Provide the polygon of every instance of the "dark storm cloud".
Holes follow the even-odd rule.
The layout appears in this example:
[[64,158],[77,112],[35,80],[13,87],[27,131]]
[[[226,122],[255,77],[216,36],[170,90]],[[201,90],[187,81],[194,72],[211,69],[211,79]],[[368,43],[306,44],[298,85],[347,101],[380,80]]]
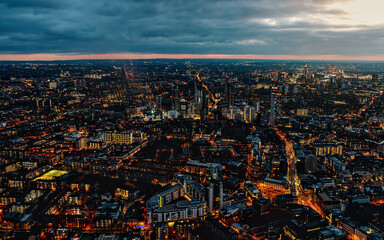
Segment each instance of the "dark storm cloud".
[[55,8],[59,6],[60,1],[58,0],[53,0],[49,1],[45,0],[34,0],[30,1],[22,0],[2,0],[1,3],[5,4],[10,8],[28,8],[28,7],[40,9],[38,8]]
[[[327,54],[364,55],[384,53],[381,42],[384,37],[383,27],[356,26],[352,29],[348,26],[331,25],[325,20],[330,17],[347,15],[344,11],[327,7],[333,0],[200,0],[88,0],[0,0],[0,53],[119,53],[123,52],[146,53],[215,54]],[[321,15],[325,19],[311,18],[313,14]]]

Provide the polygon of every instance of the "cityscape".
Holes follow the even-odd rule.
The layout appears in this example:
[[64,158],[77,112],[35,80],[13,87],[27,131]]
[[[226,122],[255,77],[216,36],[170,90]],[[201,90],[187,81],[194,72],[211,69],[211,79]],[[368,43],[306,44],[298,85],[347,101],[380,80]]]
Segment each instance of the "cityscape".
[[384,0],[34,0],[0,0],[0,240],[344,240],[384,240]]
[[1,239],[383,239],[384,223],[383,159],[384,147],[384,102],[383,63],[253,60],[162,60],[79,61],[55,62],[4,62],[0,65],[1,87],[0,137],[1,147],[0,213]]

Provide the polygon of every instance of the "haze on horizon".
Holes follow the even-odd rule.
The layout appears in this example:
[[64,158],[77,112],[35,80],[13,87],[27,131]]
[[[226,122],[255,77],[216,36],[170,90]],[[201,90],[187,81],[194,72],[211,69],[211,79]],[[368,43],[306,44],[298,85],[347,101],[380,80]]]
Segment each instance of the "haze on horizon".
[[382,11],[384,4],[381,0],[245,0],[241,1],[227,0],[197,0],[193,1],[177,0],[66,0],[0,0],[0,60],[44,60],[138,58],[237,58],[336,60],[384,60],[384,15]]

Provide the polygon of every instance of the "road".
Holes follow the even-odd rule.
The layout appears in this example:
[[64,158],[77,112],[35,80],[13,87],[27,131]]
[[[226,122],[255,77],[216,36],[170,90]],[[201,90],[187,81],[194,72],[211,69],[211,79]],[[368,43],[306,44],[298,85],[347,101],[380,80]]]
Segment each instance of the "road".
[[[203,82],[202,85],[204,87],[210,98],[214,103],[215,104],[211,107],[213,108],[217,108],[217,103],[218,105],[219,100],[215,98],[211,91],[209,90],[208,86],[206,86]],[[201,81],[201,80],[198,72],[196,76],[196,77],[198,81],[202,82]]]
[[295,184],[293,183],[299,182],[298,179],[296,166],[296,162],[297,160],[293,146],[293,144],[285,135],[282,131],[276,128],[275,129],[275,130],[280,139],[285,143],[285,147],[287,159],[288,168],[287,171],[287,178],[290,184]]
[[125,202],[121,212],[119,216],[118,223],[116,224],[121,225],[127,210],[137,202],[142,201],[144,199],[145,195],[144,195],[139,198],[133,201],[129,202]]
[[296,191],[295,193],[298,198],[298,204],[300,204],[311,207],[313,209],[325,218],[325,214],[319,206],[313,199],[310,191],[306,191],[303,189],[298,176],[296,166],[297,160],[295,152],[292,141],[286,137],[285,133],[275,127],[275,130],[281,140],[285,143],[285,147],[286,151],[288,167],[287,172],[287,178],[291,186],[291,190]]

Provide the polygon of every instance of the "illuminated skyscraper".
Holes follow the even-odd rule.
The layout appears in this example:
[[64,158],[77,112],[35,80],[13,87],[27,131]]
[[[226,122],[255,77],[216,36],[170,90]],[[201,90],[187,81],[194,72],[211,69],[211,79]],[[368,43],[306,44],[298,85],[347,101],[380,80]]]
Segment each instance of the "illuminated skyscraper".
[[200,116],[202,120],[205,120],[208,115],[209,108],[208,103],[209,105],[209,98],[207,92],[203,87],[202,90],[202,102],[200,112]]
[[308,70],[307,63],[304,67],[303,72],[304,70],[304,75],[305,79],[308,79]]
[[273,92],[271,92],[270,110],[270,120],[269,124],[272,126],[274,126],[275,120],[275,98]]
[[247,105],[245,106],[244,107],[243,113],[244,119],[244,121],[250,123],[250,122],[254,122],[256,117],[256,111],[255,107]]
[[275,120],[280,118],[281,97],[281,93],[279,91],[275,90],[274,90],[272,91],[271,92],[270,110],[269,121],[269,125],[274,126],[275,122]]
[[195,80],[194,95],[194,99],[195,103],[202,103],[203,94],[203,90],[202,81],[201,81],[197,79]]
[[180,102],[179,106],[180,108],[180,113],[183,118],[187,117],[188,111],[188,103],[185,99],[181,99]]
[[226,78],[225,87],[225,100],[228,104],[229,106],[233,106],[234,104],[234,92],[233,85],[228,81],[228,77]]

